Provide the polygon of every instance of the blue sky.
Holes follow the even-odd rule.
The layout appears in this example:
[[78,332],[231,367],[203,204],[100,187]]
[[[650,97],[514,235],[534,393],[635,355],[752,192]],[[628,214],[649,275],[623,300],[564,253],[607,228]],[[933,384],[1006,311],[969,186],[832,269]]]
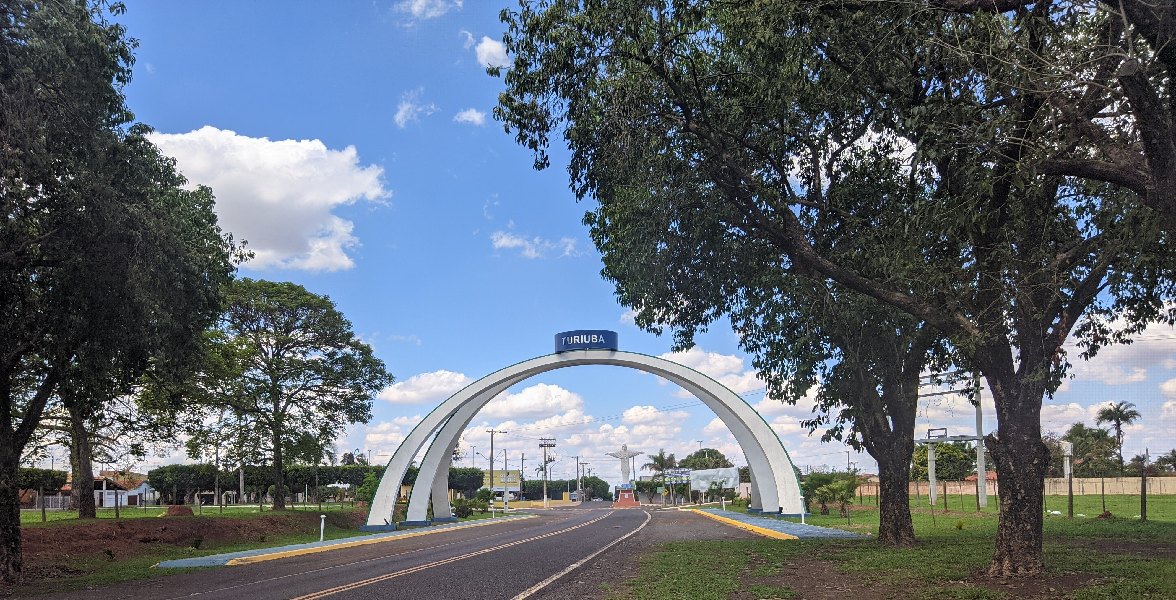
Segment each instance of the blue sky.
[[[555,147],[552,168],[537,173],[530,157],[491,117],[502,81],[485,74],[485,65],[505,63],[498,12],[514,3],[413,0],[386,2],[127,2],[128,13],[118,18],[141,43],[128,101],[139,120],[158,130],[155,140],[193,182],[212,185],[223,225],[258,254],[241,275],[296,282],[332,298],[399,381],[376,399],[372,423],[351,428],[338,451],[359,448],[383,462],[418,418],[462,385],[507,365],[552,351],[553,333],[573,329],[618,330],[622,349],[658,355],[669,352],[671,340],[636,330],[600,275],[601,262],[580,220],[591,204],[577,202],[567,187],[566,153]],[[742,462],[736,443],[706,408],[653,376],[618,368],[584,366],[530,379],[487,407],[467,433],[463,446],[489,450],[483,423],[514,431],[496,439],[496,450],[506,449],[512,469],[524,452],[533,467],[541,434],[557,437],[555,477],[571,473],[571,455],[584,456],[604,478],[619,482],[619,462],[603,456],[623,444],[650,453],[663,447],[681,457],[699,446],[718,447]],[[1127,451],[1170,449],[1176,420],[1176,334],[1166,327],[1149,331],[1149,342],[1106,352],[1096,363],[1077,366],[1077,378],[1048,403],[1043,415],[1047,429],[1058,431],[1074,420],[1091,420],[1095,404],[1113,399],[1136,402],[1145,414],[1144,423],[1128,431]],[[787,407],[765,400],[730,327],[721,324],[699,338],[699,348],[675,359],[720,379],[762,410],[800,466],[845,465],[844,447],[805,436],[796,424],[809,407]],[[948,425],[954,435],[975,428],[972,410],[960,399],[941,398],[922,408],[920,427]],[[849,458],[867,471],[874,468],[871,458],[853,453]],[[181,457],[154,457],[145,467]],[[987,428],[995,425],[989,402]]]

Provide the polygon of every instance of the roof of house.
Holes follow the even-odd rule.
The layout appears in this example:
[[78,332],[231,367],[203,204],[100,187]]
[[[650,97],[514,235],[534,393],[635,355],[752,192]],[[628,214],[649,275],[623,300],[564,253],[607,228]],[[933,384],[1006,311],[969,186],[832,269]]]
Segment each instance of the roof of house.
[[102,476],[109,478],[128,490],[134,489],[140,486],[143,482],[147,480],[147,475],[139,473],[124,471],[103,470],[98,473]]
[[[986,471],[986,480],[990,481],[994,481],[998,479],[996,471]],[[978,478],[976,473],[965,478],[966,481],[976,481]]]

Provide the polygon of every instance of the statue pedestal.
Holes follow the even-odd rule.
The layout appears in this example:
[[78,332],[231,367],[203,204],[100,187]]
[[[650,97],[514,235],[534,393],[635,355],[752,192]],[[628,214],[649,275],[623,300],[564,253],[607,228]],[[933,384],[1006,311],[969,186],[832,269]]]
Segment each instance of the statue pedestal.
[[640,503],[635,498],[634,490],[630,489],[620,489],[618,497],[613,504],[613,508],[618,508],[639,507]]

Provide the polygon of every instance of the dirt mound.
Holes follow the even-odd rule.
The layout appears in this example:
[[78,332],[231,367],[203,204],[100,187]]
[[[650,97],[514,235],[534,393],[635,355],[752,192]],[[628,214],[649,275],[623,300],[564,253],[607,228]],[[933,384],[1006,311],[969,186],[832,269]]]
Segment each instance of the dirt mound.
[[185,505],[173,505],[168,507],[166,514],[166,516],[171,517],[190,516],[194,516],[194,513],[191,508]]
[[[242,541],[263,542],[283,536],[305,535],[317,542],[321,513],[309,511],[286,511],[253,516],[203,516],[140,518],[117,520],[61,521],[54,525],[22,528],[22,540],[25,562],[33,577],[59,575],[77,567],[79,558],[96,557],[106,560],[118,560],[149,554],[160,545],[184,547],[198,547],[202,550],[215,550],[217,546]],[[366,519],[365,511],[327,512],[327,524],[343,529],[356,530]]]

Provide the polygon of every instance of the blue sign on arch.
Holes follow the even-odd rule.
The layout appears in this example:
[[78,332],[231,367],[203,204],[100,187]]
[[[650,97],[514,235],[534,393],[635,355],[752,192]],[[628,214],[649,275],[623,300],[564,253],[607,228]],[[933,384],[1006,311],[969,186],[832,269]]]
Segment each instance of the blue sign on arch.
[[576,330],[559,333],[555,337],[555,352],[559,353],[576,350],[600,349],[607,350],[618,350],[618,336],[616,332],[605,330]]

